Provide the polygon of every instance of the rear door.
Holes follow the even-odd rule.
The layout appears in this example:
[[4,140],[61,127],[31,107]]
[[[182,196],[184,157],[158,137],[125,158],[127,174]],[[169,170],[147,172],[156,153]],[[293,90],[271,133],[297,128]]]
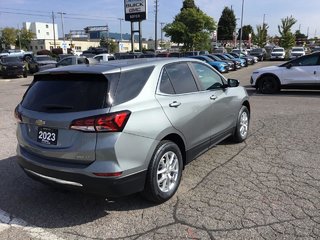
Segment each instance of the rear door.
[[156,97],[173,127],[177,129],[185,138],[187,150],[195,148],[195,147],[208,148],[210,142],[211,128],[212,101],[210,98],[210,94],[203,92],[199,92],[197,84],[187,62],[183,62],[181,63],[175,63],[166,65],[163,70],[160,81],[158,93]]

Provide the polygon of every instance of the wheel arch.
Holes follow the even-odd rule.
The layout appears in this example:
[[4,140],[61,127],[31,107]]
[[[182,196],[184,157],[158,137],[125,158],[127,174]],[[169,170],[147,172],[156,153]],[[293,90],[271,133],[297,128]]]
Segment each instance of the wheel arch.
[[276,74],[272,73],[262,73],[264,74],[260,75],[256,81],[256,85],[255,83],[256,88],[259,87],[259,84],[261,80],[265,77],[274,77],[277,82],[278,82],[279,86],[281,86],[281,82],[279,78]]
[[186,164],[186,150],[184,141],[181,136],[177,135],[179,134],[171,133],[173,134],[170,134],[164,137],[162,140],[169,140],[175,143],[179,148],[181,152],[181,154],[183,158],[183,169]]

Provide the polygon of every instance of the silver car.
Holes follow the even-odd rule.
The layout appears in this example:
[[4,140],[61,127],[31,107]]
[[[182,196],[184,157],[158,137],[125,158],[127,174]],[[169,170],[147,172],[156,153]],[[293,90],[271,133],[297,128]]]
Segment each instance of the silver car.
[[216,144],[229,137],[236,142],[242,142],[247,138],[249,129],[250,107],[247,93],[237,80],[231,79],[227,80],[219,73],[206,63],[195,59],[156,58],[150,59],[139,59],[114,61],[103,64],[70,66],[49,70],[36,74],[32,83],[14,112],[18,123],[17,132],[18,144],[17,151],[19,164],[30,177],[43,182],[100,194],[109,197],[115,197],[140,192],[149,200],[160,203],[166,201],[174,195],[180,183],[183,168],[189,162]]

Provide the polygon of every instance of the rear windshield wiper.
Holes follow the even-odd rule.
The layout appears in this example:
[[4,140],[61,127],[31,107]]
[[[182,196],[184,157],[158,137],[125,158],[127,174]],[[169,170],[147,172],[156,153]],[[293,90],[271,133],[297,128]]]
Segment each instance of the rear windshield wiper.
[[64,110],[63,109],[67,110],[75,108],[72,106],[65,105],[53,104],[46,104],[41,106],[47,110],[62,110],[60,109]]

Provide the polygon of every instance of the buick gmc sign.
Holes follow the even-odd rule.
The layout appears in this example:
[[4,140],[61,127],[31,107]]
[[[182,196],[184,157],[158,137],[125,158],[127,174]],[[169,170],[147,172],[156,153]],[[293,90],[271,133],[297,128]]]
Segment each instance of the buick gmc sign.
[[125,20],[128,21],[141,21],[146,19],[147,17],[147,0],[124,0],[125,14]]

